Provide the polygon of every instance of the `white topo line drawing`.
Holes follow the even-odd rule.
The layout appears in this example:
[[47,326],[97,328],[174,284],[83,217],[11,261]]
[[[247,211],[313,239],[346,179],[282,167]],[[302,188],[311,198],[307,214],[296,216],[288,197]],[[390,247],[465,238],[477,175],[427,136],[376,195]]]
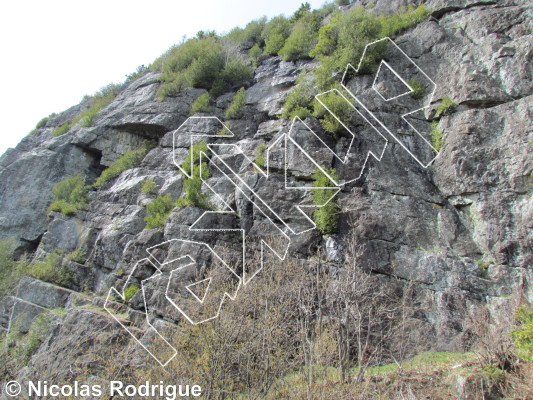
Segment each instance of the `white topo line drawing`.
[[[431,143],[409,120],[409,116],[422,112],[427,120],[430,105],[436,90],[436,84],[388,37],[368,44],[364,50],[357,69],[348,64],[342,78],[340,87],[344,93],[337,89],[318,94],[315,98],[347,132],[349,143],[344,149],[333,149],[299,117],[294,118],[288,132],[284,132],[269,145],[265,152],[266,167],[262,168],[244,154],[236,143],[220,143],[221,139],[234,139],[234,133],[216,117],[189,117],[174,133],[173,162],[186,177],[191,178],[194,166],[192,156],[190,173],[182,169],[183,155],[176,143],[190,136],[190,148],[200,140],[206,140],[210,154],[200,152],[200,176],[204,185],[215,195],[224,209],[219,211],[206,211],[188,228],[191,233],[208,231],[235,232],[242,236],[242,250],[237,266],[230,266],[209,244],[187,239],[173,239],[147,249],[149,256],[136,264],[130,272],[121,290],[111,287],[104,308],[163,368],[179,353],[152,322],[150,317],[151,303],[147,295],[150,285],[161,279],[168,279],[162,285],[168,305],[191,324],[199,324],[217,318],[226,299],[235,300],[240,287],[248,284],[263,268],[263,262],[267,252],[284,261],[287,256],[292,237],[316,228],[315,224],[305,211],[328,204],[344,186],[360,179],[371,156],[378,162],[382,160],[391,137],[423,168],[428,168],[439,154]],[[218,228],[207,226],[213,217],[238,214],[203,176],[202,171],[204,160],[214,169],[264,216],[271,230],[279,239],[275,245],[264,236],[260,240],[260,265],[251,267],[247,263],[247,231],[240,228]],[[271,167],[272,155],[279,146],[283,148],[284,181],[277,189],[287,191],[331,190],[331,196],[322,205],[295,204],[293,213],[299,217],[299,224],[279,213],[272,202],[260,195],[228,160],[227,153],[237,157],[254,168],[261,177],[270,182],[275,175]],[[127,326],[112,312],[112,297],[125,300],[125,291],[141,263],[147,263],[157,272],[141,282],[141,287],[148,331],[138,332]],[[315,188],[294,186],[288,179],[287,149],[291,146],[331,181],[332,187]],[[200,264],[197,248],[203,248],[226,274],[234,281],[230,293],[225,289],[218,293],[215,275],[203,276],[198,281],[180,285],[179,274]],[[388,43],[389,59],[382,58],[369,88],[352,85],[351,77],[359,72],[372,48]],[[325,152],[332,155],[337,163],[345,164],[348,175],[335,179],[306,148],[306,137],[319,142]],[[365,136],[333,112],[323,97],[336,95],[352,109],[356,125],[363,125],[367,131]],[[409,110],[391,121],[384,120],[371,111],[381,104],[399,106]],[[411,136],[416,148],[410,148],[396,133],[390,123],[406,125],[415,134]],[[192,309],[191,304],[201,309],[212,292],[220,296],[214,313],[205,315]],[[367,153],[358,164],[350,154],[356,140],[364,142]],[[188,253],[161,259],[154,253],[163,247],[185,249]],[[415,77],[429,94],[420,99],[414,99],[410,96],[415,90],[408,81]],[[198,133],[206,123],[213,123],[228,133],[210,134]]]

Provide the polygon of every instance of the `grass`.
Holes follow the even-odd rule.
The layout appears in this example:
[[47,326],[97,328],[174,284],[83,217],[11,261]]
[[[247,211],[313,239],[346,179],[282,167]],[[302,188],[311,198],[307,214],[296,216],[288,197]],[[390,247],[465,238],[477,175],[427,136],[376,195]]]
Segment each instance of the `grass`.
[[51,136],[56,137],[60,136],[68,132],[72,126],[72,122],[67,122],[53,130],[51,133]]
[[86,177],[83,175],[79,174],[77,175],[73,175],[57,183],[52,189],[53,201],[48,208],[48,212],[56,211],[68,216],[76,215],[78,211],[87,209],[89,200],[88,193],[88,186],[85,185]]
[[441,103],[437,108],[435,114],[435,118],[439,118],[440,117],[448,114],[455,108],[456,104],[450,97],[446,96],[444,96],[441,101]]
[[129,302],[129,300],[141,289],[136,285],[130,285],[129,287],[125,289],[124,294],[125,302]]
[[117,177],[126,170],[136,167],[143,159],[148,151],[148,147],[144,145],[141,149],[129,150],[125,153],[112,165],[103,171],[99,177],[96,180],[93,185],[97,189],[101,188],[108,182]]
[[[330,234],[335,232],[337,228],[338,222],[337,204],[335,199],[330,200],[327,204],[323,205],[332,195],[333,183],[323,172],[317,169],[317,171],[312,175],[313,181],[313,187],[318,188],[326,188],[313,190],[313,203],[320,208],[314,209],[313,218],[318,230],[324,235]],[[328,173],[334,180],[338,180],[335,169],[331,168]],[[326,189],[330,186],[332,189]]]
[[72,284],[73,272],[62,264],[63,256],[59,253],[51,253],[43,260],[39,261],[35,261],[30,264],[25,272],[30,276],[36,279],[55,284],[64,287],[68,287]]
[[203,181],[209,179],[209,170],[206,162],[203,162],[200,166],[200,158],[201,152],[209,156],[209,150],[206,141],[201,141],[193,146],[187,155],[185,161],[181,164],[181,168],[185,171],[187,175],[183,185],[185,196],[178,199],[175,206],[182,208],[188,206],[192,206],[205,209],[213,209],[213,206],[210,202],[207,194],[203,193],[201,189]]
[[256,150],[257,156],[256,154],[255,162],[259,167],[264,168],[266,163],[265,154],[267,148],[267,144],[259,144]]
[[423,85],[421,81],[415,77],[413,77],[407,81],[408,85],[414,90],[410,93],[410,96],[414,99],[421,99],[424,95],[425,90]]
[[431,125],[431,129],[430,134],[431,142],[436,151],[440,151],[442,147],[444,142],[443,138],[444,136],[444,130],[439,128],[437,122],[433,121]]

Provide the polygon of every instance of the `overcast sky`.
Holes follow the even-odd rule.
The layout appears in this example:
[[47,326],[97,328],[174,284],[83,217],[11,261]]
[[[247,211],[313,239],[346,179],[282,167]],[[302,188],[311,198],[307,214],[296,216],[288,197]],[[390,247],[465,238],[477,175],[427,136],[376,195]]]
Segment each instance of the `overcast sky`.
[[[215,30],[222,33],[265,15],[271,17],[280,14],[291,15],[303,1],[297,0],[154,0],[150,2],[134,0],[98,0],[86,1],[60,0],[33,1],[4,1],[0,6],[0,53],[2,57],[0,64],[0,121],[0,156],[9,147],[14,147],[35,125],[42,118],[53,112],[59,112],[78,103],[85,94],[92,94],[104,85],[113,82],[121,82],[141,64],[148,65],[173,44],[179,42],[182,36],[192,37],[200,30]],[[326,0],[308,0],[314,9],[320,7]]]

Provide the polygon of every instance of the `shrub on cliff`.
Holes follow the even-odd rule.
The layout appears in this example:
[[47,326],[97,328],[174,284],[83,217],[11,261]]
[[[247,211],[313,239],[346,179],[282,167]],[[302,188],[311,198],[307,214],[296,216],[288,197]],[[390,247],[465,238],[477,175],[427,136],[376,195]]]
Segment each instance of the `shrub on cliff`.
[[243,87],[237,91],[237,93],[233,98],[231,103],[225,113],[226,118],[231,119],[239,119],[243,117],[243,108],[245,104],[246,91]]
[[174,202],[170,194],[165,194],[167,195],[157,197],[153,199],[151,203],[146,206],[147,211],[147,215],[144,219],[146,223],[145,229],[149,229],[160,228],[164,225],[173,208],[175,207]]
[[[313,218],[317,228],[322,234],[331,234],[336,231],[338,223],[338,207],[335,199],[330,200],[327,204],[323,204],[332,196],[332,189],[335,187],[329,178],[321,171],[317,170],[312,176],[313,180],[313,187],[320,188],[313,191],[313,203],[317,206],[322,206],[314,210]],[[334,168],[330,168],[327,172],[333,179],[337,180],[338,177]]]
[[87,209],[89,199],[87,194],[88,188],[85,184],[86,178],[84,175],[79,174],[77,175],[73,175],[57,183],[52,189],[52,193],[54,200],[48,208],[48,212],[56,211],[66,215],[75,215],[78,211]]
[[141,148],[134,150],[129,150],[125,153],[113,164],[102,172],[100,176],[96,180],[93,186],[96,188],[100,188],[104,186],[104,184],[113,179],[119,176],[123,171],[136,167],[142,160],[148,152],[148,148],[149,147],[145,146]]

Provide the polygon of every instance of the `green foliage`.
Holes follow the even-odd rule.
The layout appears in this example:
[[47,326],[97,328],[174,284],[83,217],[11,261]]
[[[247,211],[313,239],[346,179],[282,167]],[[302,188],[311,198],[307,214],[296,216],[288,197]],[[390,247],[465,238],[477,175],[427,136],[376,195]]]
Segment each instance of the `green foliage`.
[[86,127],[91,126],[94,119],[101,109],[108,105],[116,96],[121,86],[117,84],[109,84],[98,91],[95,95],[90,98],[90,108],[80,114],[73,120],[73,125],[79,121],[81,126]]
[[272,55],[277,55],[280,50],[284,45],[286,40],[290,36],[291,25],[290,21],[284,16],[280,15],[271,19],[265,26],[262,32],[262,36],[265,42],[265,52]]
[[505,372],[497,366],[493,364],[488,364],[483,366],[483,370],[486,374],[490,381],[494,383],[502,383],[505,381],[506,377]]
[[246,91],[243,87],[237,91],[237,93],[233,98],[232,102],[228,108],[225,113],[226,118],[231,119],[239,119],[243,117],[243,109],[245,102]]
[[71,122],[67,122],[53,130],[51,133],[51,136],[55,137],[60,136],[66,133],[72,127],[72,123]]
[[87,192],[89,187],[85,186],[86,177],[83,175],[77,174],[79,175],[73,175],[57,183],[52,189],[52,193],[54,200],[49,207],[48,212],[56,211],[66,215],[75,215],[78,211],[87,209],[89,200]]
[[158,192],[157,186],[154,180],[150,179],[146,179],[143,184],[142,188],[141,189],[142,193],[149,194],[154,194]]
[[258,44],[256,44],[249,50],[248,55],[254,66],[255,66],[259,65],[259,63],[263,54],[263,50],[261,48]]
[[523,360],[533,363],[533,306],[522,305],[518,310],[515,316],[518,323],[518,325],[511,333],[515,345],[518,351],[519,357]]
[[145,229],[153,229],[163,227],[167,219],[174,207],[174,202],[170,194],[165,194],[167,195],[157,197],[150,203],[146,206],[148,215],[144,219],[146,223]]
[[456,104],[450,97],[446,96],[444,96],[441,101],[441,103],[437,108],[435,114],[435,118],[438,118],[442,116],[446,115],[453,110],[456,105]]
[[208,113],[211,111],[211,107],[210,103],[211,101],[210,97],[208,93],[205,93],[201,95],[191,104],[191,109],[190,114],[192,115],[196,113]]
[[325,131],[335,136],[345,129],[341,123],[331,113],[327,111],[326,106],[338,118],[344,123],[348,122],[353,111],[354,111],[350,104],[336,91],[332,91],[324,95],[320,96],[320,100],[325,104],[326,108],[317,100],[314,101],[314,116],[319,119]]
[[48,116],[43,118],[36,124],[35,128],[31,131],[30,131],[29,135],[32,135],[38,132],[38,130],[46,126],[46,125],[49,120],[49,119],[55,115],[54,113],[53,113]]
[[297,84],[291,91],[287,97],[283,106],[281,117],[287,119],[292,119],[297,116],[303,119],[312,116],[312,105],[314,97],[317,92],[312,80],[305,75],[301,74],[297,81]]
[[[201,191],[202,185],[202,179],[205,180],[209,178],[209,170],[206,162],[203,162],[200,169],[200,154],[203,153],[209,156],[209,150],[205,141],[201,141],[195,145],[193,145],[181,167],[187,174],[191,176],[186,178],[183,184],[183,189],[185,193],[185,196],[177,200],[176,206],[181,208],[188,206],[193,206],[205,209],[212,209],[213,207],[209,201],[208,196]],[[191,168],[191,159],[192,161],[192,171]]]
[[267,148],[267,144],[261,144],[257,147],[256,151],[257,153],[255,160],[255,164],[262,168],[265,167],[266,160],[265,157],[265,152]]
[[125,153],[113,164],[102,172],[100,176],[96,180],[93,186],[96,188],[100,188],[104,186],[104,184],[117,177],[124,171],[136,167],[140,163],[148,152],[148,146],[143,146],[142,148],[134,150],[129,150]]
[[295,12],[291,18],[291,22],[296,22],[302,18],[305,17],[310,14],[311,10],[311,6],[310,3],[306,2],[300,5],[299,9]]
[[413,77],[407,81],[408,85],[414,90],[410,94],[410,96],[414,99],[420,99],[424,96],[424,92],[425,90],[423,85],[421,81],[415,77]]
[[486,278],[488,275],[488,267],[490,266],[490,262],[488,262],[481,260],[477,260],[476,262],[480,270],[480,276]]
[[320,22],[316,17],[316,16],[307,11],[307,13],[301,16],[293,26],[290,35],[285,42],[279,53],[284,59],[290,61],[309,57],[310,52],[313,50],[317,43],[318,37],[318,31],[320,26]]
[[[320,232],[325,235],[333,233],[337,230],[338,221],[337,204],[334,198],[326,204],[315,210],[313,214],[313,218],[316,225]],[[318,206],[323,204],[332,196],[332,189],[326,189],[329,187],[333,188],[334,186],[330,179],[321,171],[317,169],[317,171],[312,175],[313,181],[313,187],[318,188],[327,188],[325,189],[317,189],[313,191],[313,203]],[[338,177],[334,168],[331,168],[328,173],[333,179],[337,180]]]
[[125,301],[127,302],[141,289],[136,285],[130,285],[129,287],[125,289],[124,294]]
[[[203,153],[209,156],[209,150],[206,141],[201,141],[194,145],[193,145],[191,149],[187,155],[184,161],[181,165],[181,167],[187,175],[191,175],[191,160],[192,162],[192,169],[200,169],[196,167],[199,166],[200,160],[200,154]],[[204,172],[209,170],[207,168],[203,168]],[[204,178],[207,179],[207,177]]]
[[150,69],[143,64],[136,68],[136,71],[126,76],[126,82],[131,82],[135,80],[136,80],[142,76]]
[[339,6],[345,6],[351,4],[351,0],[335,0],[335,3]]
[[433,121],[431,125],[431,127],[430,136],[433,147],[439,152],[443,145],[443,142],[444,130],[439,128],[437,122]]
[[6,338],[6,345],[2,351],[2,356],[8,356],[5,357],[14,368],[16,370],[28,365],[30,359],[37,351],[50,332],[50,318],[45,312],[36,316],[33,320],[27,333],[22,335],[21,331],[20,320],[17,319],[13,325],[11,330]]
[[[404,30],[424,20],[429,14],[425,6],[421,5],[416,9],[411,6],[397,13],[390,15],[373,15],[362,7],[355,7],[344,14],[337,12],[332,13],[328,24],[320,28],[316,47],[309,54],[320,59],[321,65],[315,71],[317,78],[317,84],[321,90],[327,90],[335,80],[335,74],[343,71],[348,63],[357,66],[365,46],[369,43],[387,36],[393,37]],[[387,45],[385,41],[366,50],[365,62],[361,66],[360,72],[364,73],[372,71]]]
[[203,88],[209,90],[215,96],[222,94],[226,90],[236,85],[240,85],[250,79],[252,70],[240,57],[227,57],[224,48],[220,39],[214,35],[203,34],[196,38],[187,41],[180,45],[174,46],[152,64],[151,69],[162,72],[159,79],[162,83],[158,91],[158,97],[160,101],[169,96],[173,96],[188,87]]
[[174,46],[152,64],[151,69],[163,72],[158,79],[163,83],[158,90],[158,96],[161,101],[167,96],[175,95],[185,88],[190,87],[203,88],[209,90],[217,78],[220,72],[224,67],[223,47],[217,37],[207,37],[202,39],[196,38],[187,41],[180,45]]
[[67,255],[67,259],[73,262],[80,264],[84,264],[86,261],[86,253],[84,249],[80,247],[74,250]]
[[235,28],[229,32],[226,36],[229,40],[239,43],[243,43],[250,42],[261,47],[264,43],[263,38],[262,39],[261,34],[266,24],[266,16],[257,20],[252,21],[246,25],[244,29],[239,28]]
[[14,241],[11,239],[0,240],[0,298],[13,294],[17,283],[23,275],[24,268],[27,264],[25,260],[15,261],[13,253],[14,249]]
[[51,253],[43,260],[35,261],[28,265],[26,272],[26,274],[36,279],[62,286],[68,287],[72,284],[73,272],[62,264],[63,256],[59,253]]

